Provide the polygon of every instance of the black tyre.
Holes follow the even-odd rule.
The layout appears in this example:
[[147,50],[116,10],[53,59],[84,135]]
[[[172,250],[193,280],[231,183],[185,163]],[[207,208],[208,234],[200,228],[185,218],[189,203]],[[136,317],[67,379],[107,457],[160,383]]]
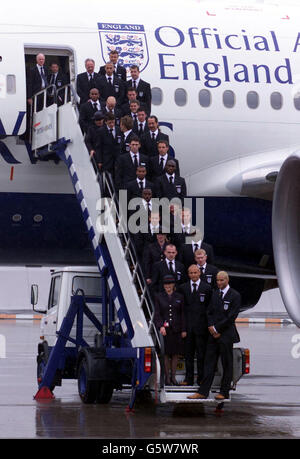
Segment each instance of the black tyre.
[[97,397],[98,382],[89,380],[89,375],[87,361],[83,357],[79,364],[77,376],[78,382],[78,389],[79,395],[83,403],[89,404],[95,402]]
[[[37,379],[38,387],[40,384],[44,376],[45,370],[47,363],[48,359],[46,355],[42,352],[37,357]],[[55,387],[55,384],[51,384],[49,388],[51,391],[52,393]]]
[[113,393],[114,387],[112,383],[108,381],[100,381],[98,382],[97,399],[97,403],[101,404],[105,404],[109,403],[112,397]]

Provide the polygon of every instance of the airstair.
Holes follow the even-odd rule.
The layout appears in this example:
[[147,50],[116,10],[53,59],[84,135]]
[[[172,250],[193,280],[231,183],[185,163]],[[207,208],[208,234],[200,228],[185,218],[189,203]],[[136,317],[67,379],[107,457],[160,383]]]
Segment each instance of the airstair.
[[[139,368],[139,357],[145,354],[145,349],[151,349],[151,369],[141,383],[136,376],[133,380],[134,390],[142,390],[145,386],[156,393],[156,398],[164,403],[188,402],[187,395],[195,391],[196,387],[164,386],[164,355],[162,338],[154,326],[154,307],[131,240],[126,231],[126,223],[119,208],[118,201],[110,175],[96,172],[90,159],[78,121],[76,97],[70,85],[64,92],[65,102],[59,106],[55,103],[47,106],[48,87],[35,96],[32,115],[32,149],[37,157],[55,153],[67,166],[76,196],[79,203],[93,248],[96,260],[101,276],[106,278],[110,299],[114,306],[122,334],[127,338],[128,349],[107,349],[107,354],[110,358],[113,350],[116,360],[125,355],[134,356]],[[60,346],[52,349],[46,371],[52,365],[52,374],[58,363],[66,338],[61,331],[57,333]],[[37,97],[44,96],[44,103],[42,109],[37,110]],[[135,392],[132,397],[130,407],[133,407]],[[42,379],[39,389],[44,388]],[[56,88],[50,88],[52,95]],[[46,376],[43,381],[50,381]],[[201,400],[188,401],[196,403]],[[130,349],[135,351],[130,354]],[[71,90],[71,101],[69,95]]]

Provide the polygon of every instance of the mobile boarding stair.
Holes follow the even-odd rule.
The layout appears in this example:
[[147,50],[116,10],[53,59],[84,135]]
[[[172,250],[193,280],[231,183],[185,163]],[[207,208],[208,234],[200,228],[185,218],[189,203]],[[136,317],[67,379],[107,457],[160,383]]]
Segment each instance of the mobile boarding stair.
[[[163,403],[170,402],[178,402],[199,403],[203,400],[187,400],[187,394],[195,392],[195,387],[164,386],[163,342],[153,323],[154,307],[131,241],[126,231],[121,230],[127,225],[118,209],[118,203],[113,184],[109,175],[96,173],[90,159],[78,121],[75,95],[71,87],[72,97],[68,102],[70,91],[64,90],[64,103],[58,107],[56,103],[46,106],[48,87],[35,96],[32,117],[32,148],[37,157],[55,153],[67,165],[69,173],[86,225],[103,285],[102,310],[102,323],[93,315],[85,303],[84,292],[77,292],[73,297],[67,314],[57,334],[57,339],[40,373],[39,389],[35,398],[53,397],[52,390],[57,382],[57,374],[64,375],[67,360],[68,362],[68,377],[74,377],[78,379],[79,394],[84,402],[108,402],[114,388],[131,387],[129,410],[133,408],[137,394],[146,388],[155,393],[155,399]],[[82,320],[85,314],[95,325],[95,346],[90,348],[85,341],[82,331]],[[74,371],[70,371],[70,353],[65,345],[70,341],[74,344],[72,357]],[[44,104],[42,110],[37,110],[36,98],[44,95]],[[76,339],[70,338],[70,333],[76,319]],[[184,379],[183,371],[177,380]],[[56,88],[51,88],[52,95]]]

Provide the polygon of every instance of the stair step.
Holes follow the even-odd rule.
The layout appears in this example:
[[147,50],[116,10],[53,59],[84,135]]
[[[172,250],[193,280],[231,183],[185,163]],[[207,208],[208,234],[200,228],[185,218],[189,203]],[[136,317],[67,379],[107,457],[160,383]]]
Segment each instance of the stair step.
[[195,388],[194,391],[178,392],[171,391],[167,390],[164,391],[164,394],[161,394],[161,400],[166,403],[170,402],[175,403],[213,403],[217,404],[224,403],[222,402],[227,403],[231,401],[231,398],[227,399],[220,401],[221,400],[216,400],[213,394],[209,394],[208,398],[204,399],[188,399],[187,396],[188,396],[190,392],[195,392]]

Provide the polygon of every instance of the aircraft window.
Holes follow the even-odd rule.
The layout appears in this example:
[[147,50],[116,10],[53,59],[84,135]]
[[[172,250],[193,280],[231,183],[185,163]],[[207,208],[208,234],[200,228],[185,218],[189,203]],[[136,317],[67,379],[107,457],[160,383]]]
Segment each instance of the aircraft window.
[[14,75],[7,75],[6,80],[7,93],[10,94],[15,94],[16,92],[16,76]]
[[223,94],[223,100],[224,106],[228,108],[232,108],[235,104],[235,96],[234,92],[230,90],[225,90]]
[[248,107],[252,109],[256,109],[258,107],[259,103],[259,96],[257,92],[253,91],[249,91],[247,94],[247,103]]
[[155,105],[160,105],[162,103],[163,95],[162,91],[161,89],[157,87],[153,87],[151,90],[152,96],[152,104]]
[[295,94],[294,99],[294,105],[297,110],[300,110],[300,92],[299,92]]
[[273,92],[270,97],[271,104],[272,108],[276,109],[277,110],[282,108],[282,97],[281,93],[277,92]]
[[201,89],[199,93],[199,102],[202,107],[209,107],[211,104],[211,95],[210,91],[206,89]]
[[181,106],[182,106],[186,105],[187,101],[187,93],[184,89],[180,88],[177,88],[175,92],[174,97],[176,105]]

